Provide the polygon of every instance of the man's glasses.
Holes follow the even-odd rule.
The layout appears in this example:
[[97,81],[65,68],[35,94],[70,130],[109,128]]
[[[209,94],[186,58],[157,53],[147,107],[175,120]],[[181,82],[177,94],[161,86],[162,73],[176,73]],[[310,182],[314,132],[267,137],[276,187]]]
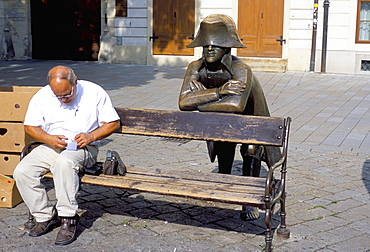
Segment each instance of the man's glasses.
[[74,87],[73,85],[71,91],[67,94],[66,95],[62,95],[58,96],[54,94],[54,96],[58,99],[69,98],[73,96],[74,92]]

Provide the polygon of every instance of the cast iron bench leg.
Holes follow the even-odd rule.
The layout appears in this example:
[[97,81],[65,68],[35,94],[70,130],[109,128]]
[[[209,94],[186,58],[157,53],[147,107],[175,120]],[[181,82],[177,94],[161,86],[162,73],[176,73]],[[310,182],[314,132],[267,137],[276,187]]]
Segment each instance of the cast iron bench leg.
[[272,225],[272,210],[270,204],[268,203],[267,205],[266,203],[265,221],[266,228],[265,235],[265,241],[266,245],[265,246],[265,250],[266,252],[270,252],[272,249],[272,238],[273,240],[272,233],[272,229],[271,231]]
[[286,205],[286,194],[285,192],[280,200],[281,206],[280,210],[281,209],[280,213],[281,221],[280,226],[277,230],[277,234],[285,238],[289,238],[290,234],[290,230],[288,228],[287,230],[286,221],[286,209],[285,211]]

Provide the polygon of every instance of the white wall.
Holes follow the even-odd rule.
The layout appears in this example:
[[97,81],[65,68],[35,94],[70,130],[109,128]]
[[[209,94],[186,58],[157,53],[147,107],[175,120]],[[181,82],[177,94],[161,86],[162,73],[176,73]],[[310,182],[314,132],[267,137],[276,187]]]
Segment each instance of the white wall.
[[[361,60],[370,60],[370,44],[355,44],[357,9],[357,0],[330,0],[328,22],[327,44],[326,63],[326,72],[331,73],[345,73],[352,74],[357,73],[368,74],[368,72],[361,71]],[[283,28],[288,29],[289,33],[287,42],[288,46],[285,50],[284,57],[288,58],[288,65],[287,70],[294,71],[309,71],[310,58],[311,58],[313,15],[313,0],[284,0],[289,2],[289,11],[286,11],[285,18],[289,18],[289,24]],[[315,72],[321,72],[321,67],[323,35],[324,0],[320,0],[318,10],[318,22],[315,59]]]
[[[29,1],[23,0],[22,1],[16,0],[7,0],[5,1],[0,1],[0,60],[23,59],[28,59],[31,54],[30,47],[31,49],[30,28]],[[11,52],[9,55],[9,48]]]
[[143,64],[147,64],[147,58],[146,58],[148,42],[148,0],[127,0],[127,17],[114,17],[114,35],[115,39],[113,49],[113,63]]
[[207,16],[211,14],[223,14],[228,15],[234,18],[235,23],[237,20],[237,18],[233,16],[233,1],[217,0],[202,0],[204,1],[200,1],[200,19],[202,20]]
[[287,69],[295,71],[303,71],[308,70],[310,65],[311,49],[312,30],[313,24],[313,1],[301,0],[292,0],[285,4],[289,4],[289,10],[285,12],[284,18],[289,20],[288,26],[283,28],[288,31],[288,35],[287,40],[288,48],[285,47],[284,50],[288,52],[284,54],[288,61]]
[[[369,74],[369,72],[360,71],[361,65],[361,60],[370,60],[370,44],[355,44],[357,13],[357,0],[331,0],[329,7],[328,29],[327,40],[326,72],[331,73],[338,73],[353,74],[358,73],[365,74]],[[324,10],[323,6],[324,0],[319,0],[319,24],[317,38],[316,66],[315,71],[320,72],[321,68],[322,40],[323,40],[323,18]]]
[[[334,0],[330,1],[328,16],[329,14],[328,23],[327,44],[326,67],[326,72],[354,73],[354,53],[353,48],[355,40],[355,36],[357,1],[349,0]],[[323,40],[323,29],[324,1],[322,0],[319,6],[320,19],[319,24],[317,41],[318,57],[317,58],[315,71],[320,71],[321,67],[322,42]]]

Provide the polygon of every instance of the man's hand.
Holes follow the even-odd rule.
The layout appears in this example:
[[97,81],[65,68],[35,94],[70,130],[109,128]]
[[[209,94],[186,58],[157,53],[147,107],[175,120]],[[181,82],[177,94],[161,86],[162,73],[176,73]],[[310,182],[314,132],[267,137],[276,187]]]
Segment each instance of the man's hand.
[[62,140],[66,140],[69,138],[67,138],[63,135],[50,135],[48,141],[46,143],[50,145],[51,148],[56,149],[62,149],[66,147],[67,145],[68,144],[64,141]]
[[82,148],[88,145],[92,142],[95,141],[94,136],[93,138],[92,134],[86,133],[80,133],[76,135],[74,141],[78,143],[77,144],[78,148]]
[[220,97],[230,95],[242,95],[245,89],[245,85],[241,82],[236,80],[231,80],[227,82],[222,86],[218,89],[218,92]]
[[49,145],[51,148],[56,149],[62,149],[66,147],[67,143],[62,140],[67,140],[68,138],[63,135],[51,135],[42,130],[40,127],[36,126],[24,125],[25,132],[35,140],[38,141],[42,142]]
[[107,123],[102,123],[104,124],[93,131],[88,133],[80,133],[76,135],[74,141],[77,142],[77,146],[78,148],[82,148],[86,146],[95,141],[100,140],[105,138],[111,134],[119,128],[120,124],[119,120],[115,121],[114,121]]

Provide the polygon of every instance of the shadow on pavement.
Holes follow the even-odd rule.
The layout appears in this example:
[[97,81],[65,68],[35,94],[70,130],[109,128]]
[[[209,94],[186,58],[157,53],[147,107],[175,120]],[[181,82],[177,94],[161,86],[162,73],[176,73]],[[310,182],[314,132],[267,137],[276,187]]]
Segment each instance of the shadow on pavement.
[[366,160],[365,161],[363,165],[362,174],[362,179],[364,184],[366,188],[370,195],[370,158],[369,158]]
[[[264,236],[265,228],[263,211],[258,220],[248,222],[244,221],[239,218],[240,210],[235,209],[239,207],[235,205],[207,202],[166,196],[166,200],[161,200],[161,196],[151,194],[131,192],[119,189],[115,189],[86,185],[83,184],[78,196],[79,208],[82,213],[80,220],[80,224],[78,235],[82,234],[87,229],[94,229],[96,225],[96,221],[104,219],[105,221],[114,222],[108,224],[117,226],[122,225],[134,228],[150,229],[155,227],[155,230],[162,230],[161,226],[167,230],[170,223],[173,224],[204,228],[208,228],[223,231],[231,231],[248,234]],[[278,227],[280,220],[279,211],[273,215],[273,231]]]
[[[121,88],[125,86],[141,86],[149,83],[159,75],[162,78],[166,79],[183,78],[186,70],[181,67],[165,67],[157,66],[157,67],[142,65],[110,64],[99,64],[98,62],[82,61],[60,60],[28,60],[24,61],[0,61],[0,86],[45,86],[47,83],[46,77],[49,70],[55,66],[60,65],[68,66],[72,68],[79,79],[92,81],[100,85],[107,91]],[[181,81],[177,84],[181,86]]]

